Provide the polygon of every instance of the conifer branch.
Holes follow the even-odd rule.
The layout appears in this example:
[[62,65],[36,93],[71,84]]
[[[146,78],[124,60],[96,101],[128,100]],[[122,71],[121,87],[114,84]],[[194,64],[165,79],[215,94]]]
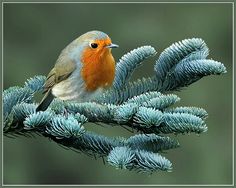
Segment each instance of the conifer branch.
[[[156,62],[154,69],[154,75],[148,78],[144,78],[134,81],[129,81],[135,69],[147,58],[156,55],[155,49],[150,46],[144,46],[131,51],[122,57],[117,64],[115,79],[112,88],[102,94],[92,101],[81,103],[62,101],[58,99],[54,100],[46,111],[35,112],[38,104],[34,101],[34,94],[43,90],[43,86],[46,79],[46,76],[36,76],[27,80],[23,87],[16,86],[5,90],[3,93],[3,126],[4,135],[21,135],[25,136],[35,133],[51,139],[59,144],[72,149],[92,156],[107,157],[107,162],[116,168],[122,169],[135,170],[139,172],[151,173],[159,170],[168,171],[172,170],[172,165],[170,161],[159,154],[163,151],[179,147],[178,141],[166,136],[165,134],[194,133],[199,134],[207,131],[207,127],[205,121],[207,113],[204,109],[196,107],[171,107],[181,99],[176,94],[165,94],[166,91],[180,90],[182,87],[186,87],[204,76],[226,73],[226,69],[222,63],[207,58],[209,50],[205,43],[202,39],[194,38],[185,40],[173,44],[162,52]],[[105,123],[112,126],[119,126],[128,128],[134,130],[135,135],[128,138],[116,137],[112,138],[97,134],[86,130],[86,123]]]

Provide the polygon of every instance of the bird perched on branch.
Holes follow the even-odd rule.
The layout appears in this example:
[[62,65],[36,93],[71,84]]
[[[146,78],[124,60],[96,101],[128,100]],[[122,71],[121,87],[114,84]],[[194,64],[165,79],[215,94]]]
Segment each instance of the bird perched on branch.
[[53,69],[49,73],[46,81],[44,87],[44,91],[45,95],[36,110],[37,111],[41,111],[46,110],[52,101],[54,97],[56,97],[62,100],[68,100],[81,102],[87,101],[91,99],[102,90],[111,86],[114,79],[115,73],[115,61],[112,55],[111,50],[112,48],[116,48],[119,46],[112,43],[112,42],[108,35],[103,32],[99,31],[91,31],[82,35],[73,41],[63,50],[59,56]]

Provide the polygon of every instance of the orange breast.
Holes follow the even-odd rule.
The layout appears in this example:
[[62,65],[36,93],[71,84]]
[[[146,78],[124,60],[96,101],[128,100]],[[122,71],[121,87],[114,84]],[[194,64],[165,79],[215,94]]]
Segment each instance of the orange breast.
[[95,53],[94,51],[88,48],[84,51],[82,59],[83,66],[81,72],[81,74],[85,83],[87,91],[94,91],[100,87],[105,88],[111,86],[114,79],[115,73],[115,61],[111,53],[111,49],[104,49]]

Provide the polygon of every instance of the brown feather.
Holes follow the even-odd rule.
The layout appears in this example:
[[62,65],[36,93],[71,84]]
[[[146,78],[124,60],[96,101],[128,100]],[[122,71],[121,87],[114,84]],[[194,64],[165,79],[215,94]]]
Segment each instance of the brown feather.
[[54,98],[54,97],[51,92],[51,89],[47,91],[40,103],[37,107],[36,110],[36,112],[41,111],[45,111],[48,107]]
[[45,93],[45,96],[44,96],[36,110],[37,111],[45,111],[52,101],[54,97],[51,91],[52,87],[56,84],[68,78],[73,72],[76,68],[76,66],[75,62],[70,59],[62,52],[62,53],[59,57],[54,67],[49,73],[47,77],[47,79],[44,85],[44,89],[43,93]]
[[76,68],[76,63],[69,58],[65,55],[62,53],[59,57],[54,67],[49,73],[47,77],[47,79],[44,86],[44,92],[42,93],[45,93],[50,89],[56,84],[68,78],[73,72]]

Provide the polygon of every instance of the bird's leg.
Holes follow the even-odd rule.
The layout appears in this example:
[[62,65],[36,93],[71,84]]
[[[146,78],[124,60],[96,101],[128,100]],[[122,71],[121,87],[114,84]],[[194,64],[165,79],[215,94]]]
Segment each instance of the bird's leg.
[[64,101],[63,100],[64,105],[62,106],[64,106],[63,111],[63,115],[67,118],[68,117],[69,113],[67,109],[65,104],[67,103]]

